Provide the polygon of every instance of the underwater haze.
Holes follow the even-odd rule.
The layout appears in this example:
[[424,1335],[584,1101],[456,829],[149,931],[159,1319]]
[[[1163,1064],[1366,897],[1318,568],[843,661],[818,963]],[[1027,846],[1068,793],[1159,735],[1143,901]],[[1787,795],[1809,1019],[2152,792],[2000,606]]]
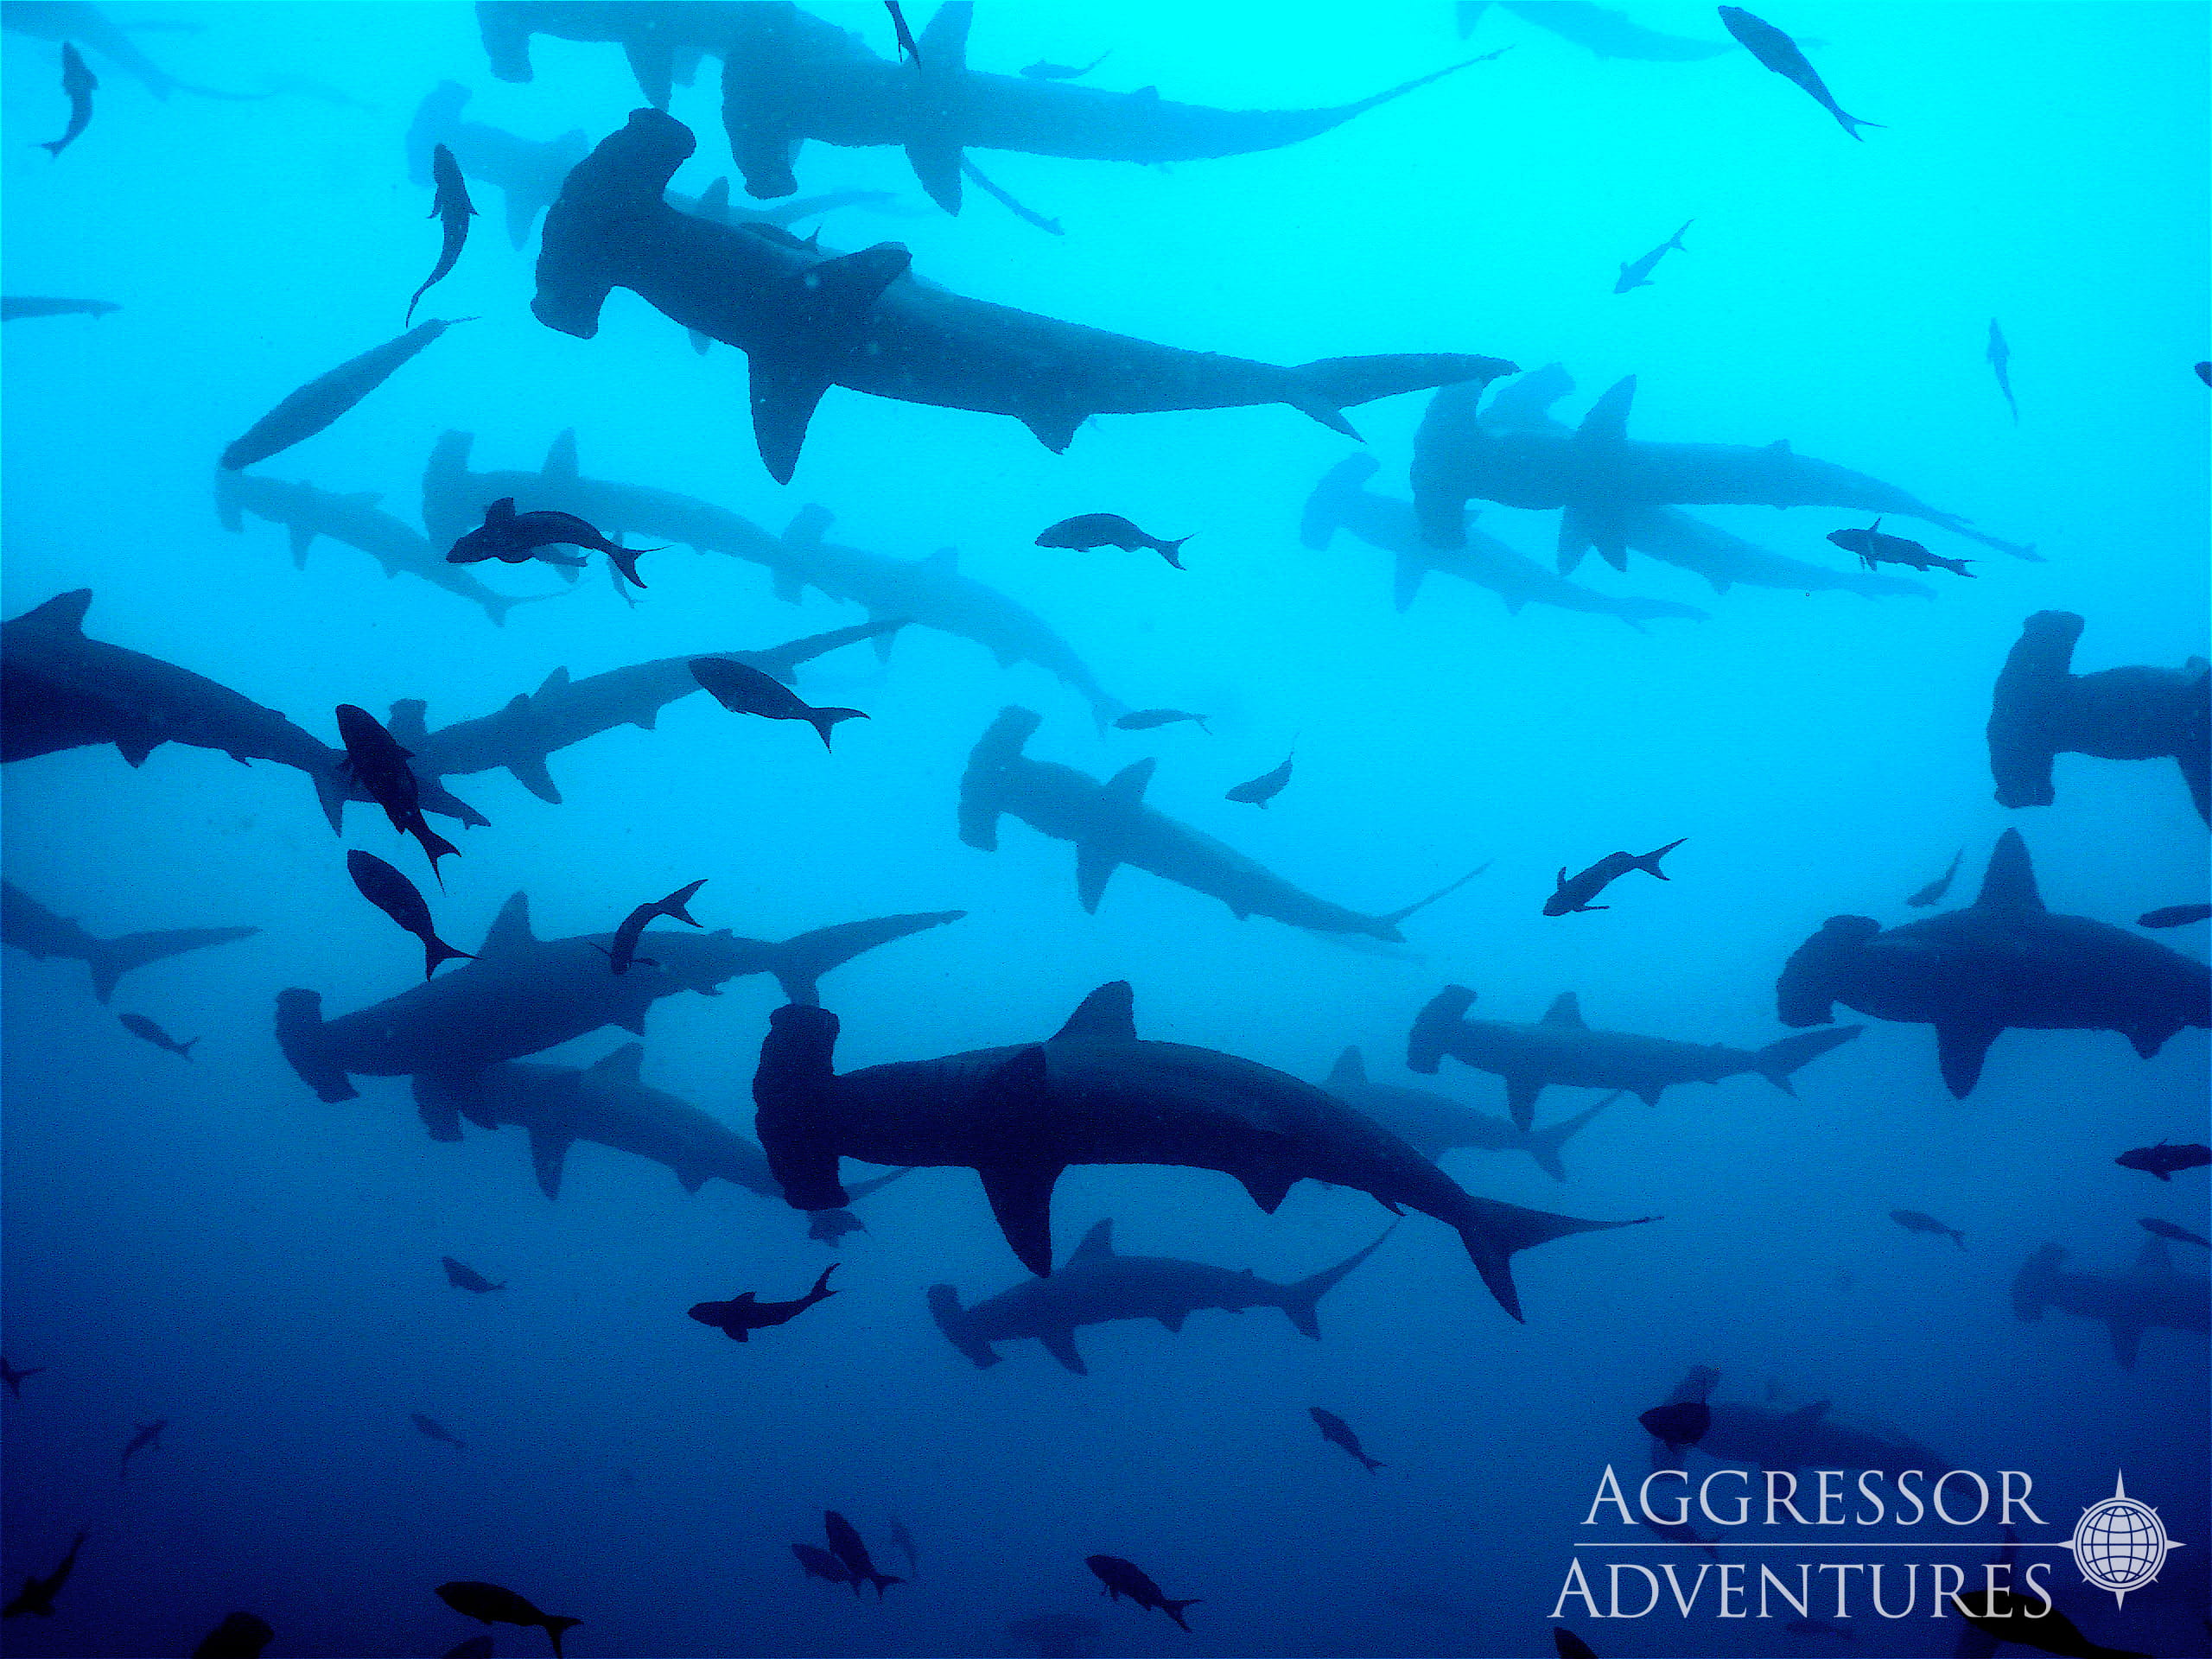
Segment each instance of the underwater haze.
[[[273,1628],[270,1655],[1893,1656],[1999,1650],[1939,1593],[1936,1566],[2002,1622],[1985,1570],[2011,1521],[2017,1588],[2083,1642],[2158,1656],[2205,1653],[2212,1591],[2206,1170],[2114,1160],[2209,1139],[2202,921],[2145,929],[2136,918],[2206,895],[2208,119],[2212,11],[2201,3],[1769,3],[1857,139],[1802,86],[1761,62],[1708,6],[6,4],[4,1587],[8,1653],[186,1654],[234,1611]],[[1080,1330],[994,1336],[975,1310],[1023,1283],[1022,1222],[1044,1213],[1056,1267],[1109,1220],[1112,1251],[1218,1268],[1188,1307],[1102,1285]],[[218,464],[294,390],[397,337],[440,256],[429,149],[467,176],[466,246],[411,325],[453,323],[313,433],[238,469]],[[2012,708],[2053,780],[2049,804],[2000,805],[1985,727],[2031,616],[2083,620],[2072,671]],[[718,702],[688,661],[899,624],[789,674],[812,709],[864,710],[818,739]],[[1408,1044],[1448,986],[1471,1055],[1484,1021],[1571,1049],[1606,1032],[1700,1046],[1618,1061],[1600,1082]],[[354,705],[397,735],[442,837],[435,867],[349,774],[335,709]],[[594,194],[624,144],[696,138],[670,200],[688,216],[836,200],[683,240],[641,201]],[[2066,1548],[2120,1478],[2178,1548],[2119,1599]],[[1955,914],[1815,1014],[1787,988],[1832,917],[1894,929]],[[506,495],[640,554],[634,588],[587,540],[455,564],[446,552]],[[825,1066],[755,1071],[830,1009],[838,1071],[993,1050],[953,1082],[888,1073],[880,1122]],[[1520,1320],[1463,1190],[1580,1222],[1645,1224],[1563,1236],[1511,1258]],[[479,962],[424,952],[348,879],[348,849],[385,860]],[[589,676],[670,664],[536,747],[458,723],[552,706]],[[1777,508],[1760,486],[1664,486],[1657,445],[1747,478],[1818,461],[1859,481]],[[797,194],[753,194],[723,127],[723,55]],[[226,754],[206,682],[284,716],[289,759]],[[1255,1291],[1295,1285],[1391,1230],[1319,1300],[1315,1339]],[[635,908],[701,880],[631,968],[597,952]],[[175,929],[258,931],[151,948],[96,995],[97,941]],[[1425,1142],[1367,1083],[1455,1102],[1465,1135]],[[1116,412],[1072,368],[1177,347]],[[741,1343],[703,1305],[836,1293]],[[559,1634],[483,1623],[434,1592],[495,1585]],[[1332,108],[1479,60],[1312,131],[1214,116]],[[849,1516],[884,1587],[808,1575]],[[1120,515],[1151,547],[1039,545],[1062,520]],[[1831,539],[1878,521],[1929,558],[1870,564]],[[1665,853],[1546,914],[1565,880],[1611,855]],[[849,1229],[801,1178],[826,1147],[855,1195]],[[804,446],[779,485],[755,442],[792,407]],[[1900,1524],[1896,1477],[1975,1471]],[[1210,134],[1162,163],[1118,157],[1166,123]],[[879,941],[792,948],[811,929],[906,917]],[[1710,1428],[1664,1445],[1639,1417],[1709,1404]],[[1688,1494],[1690,1536],[1669,1539],[1631,1513]],[[679,45],[664,118],[632,75]],[[525,1030],[517,1007],[638,1000]],[[815,42],[811,72],[776,82],[774,40]],[[1768,1471],[1795,1471],[1803,1523],[1774,1516]],[[1128,982],[1136,1042],[1089,1005]],[[1821,1525],[1818,1471],[1840,1469],[1843,1524]],[[558,297],[613,283],[593,332]]]

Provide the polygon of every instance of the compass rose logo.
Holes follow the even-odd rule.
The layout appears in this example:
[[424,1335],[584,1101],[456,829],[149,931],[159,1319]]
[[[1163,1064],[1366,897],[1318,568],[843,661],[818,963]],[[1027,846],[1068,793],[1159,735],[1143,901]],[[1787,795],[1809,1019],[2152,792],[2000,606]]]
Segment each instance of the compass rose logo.
[[2126,1494],[2123,1477],[2116,1472],[2114,1495],[2085,1509],[2066,1548],[2073,1553],[2078,1570],[2089,1583],[2113,1592],[2117,1605],[2124,1605],[2124,1596],[2154,1581],[2168,1552],[2183,1547],[2168,1537],[2156,1510]]

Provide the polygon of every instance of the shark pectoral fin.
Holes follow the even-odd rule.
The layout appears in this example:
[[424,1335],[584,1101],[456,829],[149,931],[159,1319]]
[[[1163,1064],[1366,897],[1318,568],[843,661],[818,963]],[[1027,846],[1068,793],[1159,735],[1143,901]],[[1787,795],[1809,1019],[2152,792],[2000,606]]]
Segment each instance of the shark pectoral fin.
[[1516,1127],[1525,1132],[1532,1127],[1535,1103],[1544,1085],[1543,1079],[1524,1073],[1510,1075],[1505,1079],[1510,1115]]
[[2144,1325],[2122,1319],[2115,1318],[2107,1321],[2115,1359],[2124,1370],[2135,1370]]
[[1046,1351],[1066,1370],[1079,1376],[1088,1376],[1087,1366],[1075,1345],[1073,1327],[1065,1327],[1038,1332],[1039,1339]]
[[504,205],[504,221],[506,234],[512,248],[518,251],[526,247],[542,205],[518,191],[510,191],[505,194]]
[[458,1102],[442,1079],[426,1075],[417,1075],[411,1083],[418,1116],[433,1141],[459,1142],[462,1137]]
[[778,484],[790,483],[813,411],[831,383],[830,372],[814,354],[786,356],[755,348],[749,355],[751,408],[757,446],[763,463]]
[[1064,453],[1069,446],[1076,431],[1087,417],[1087,412],[1056,406],[1050,409],[1039,409],[1019,416],[1043,445],[1056,454]]
[[1077,882],[1079,901],[1086,913],[1096,913],[1109,880],[1121,862],[1118,857],[1103,842],[1094,839],[1079,843],[1077,855]]
[[1584,554],[1594,543],[1581,508],[1569,507],[1562,511],[1556,544],[1556,567],[1560,575],[1571,575],[1579,565]]
[[510,762],[507,768],[517,781],[539,799],[552,804],[563,804],[561,793],[550,777],[545,755],[521,757]]
[[690,343],[696,354],[702,357],[707,355],[713,343],[712,337],[697,329],[689,329],[687,334]]
[[1187,1317],[1187,1310],[1177,1310],[1160,1313],[1157,1317],[1160,1324],[1170,1332],[1179,1334]]
[[1978,1084],[1988,1049],[2002,1030],[2002,1026],[1975,1026],[1952,1024],[1937,1027],[1940,1066],[1946,1085],[1955,1098],[1965,1098]]
[[549,1199],[558,1199],[566,1153],[573,1143],[574,1136],[534,1127],[530,1132],[530,1147],[534,1171],[539,1185]]
[[1393,600],[1395,610],[1402,613],[1409,608],[1431,567],[1426,561],[1411,555],[1402,553],[1396,556],[1394,573]]
[[957,215],[962,206],[963,150],[956,137],[933,133],[909,139],[903,149],[918,181],[931,200],[948,214]]
[[1064,1166],[1057,1163],[1001,1165],[978,1169],[988,1200],[1005,1238],[1024,1266],[1039,1277],[1049,1276],[1052,1270],[1050,1202],[1053,1187]]
[[1297,1176],[1273,1171],[1239,1172],[1237,1177],[1263,1213],[1273,1214],[1281,1205]]
[[305,569],[309,551],[316,537],[316,532],[309,527],[300,524],[294,524],[289,527],[288,539],[290,556],[296,569]]

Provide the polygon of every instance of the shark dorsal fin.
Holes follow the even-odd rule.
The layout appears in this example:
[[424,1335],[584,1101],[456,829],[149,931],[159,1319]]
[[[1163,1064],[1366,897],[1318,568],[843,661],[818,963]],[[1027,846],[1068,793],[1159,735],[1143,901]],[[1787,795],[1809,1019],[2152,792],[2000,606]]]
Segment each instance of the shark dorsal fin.
[[1156,767],[1156,759],[1148,757],[1133,763],[1115,774],[1103,786],[1103,792],[1116,802],[1127,804],[1141,803]]
[[787,546],[819,547],[826,532],[834,523],[834,515],[827,508],[810,504],[801,508],[782,532],[781,540]]
[[479,957],[487,960],[499,955],[526,949],[538,943],[531,929],[527,893],[518,891],[501,907],[480,948]]
[[493,501],[486,509],[485,522],[487,525],[509,523],[516,518],[515,498],[506,497]]
[[390,705],[387,728],[397,743],[410,751],[417,748],[427,740],[426,701],[420,699],[401,699]]
[[588,1075],[596,1078],[636,1083],[640,1080],[644,1046],[640,1043],[630,1043],[596,1060],[588,1069]]
[[1625,440],[1627,421],[1637,387],[1637,378],[1630,375],[1611,387],[1588,409],[1578,428],[1577,436],[1584,441],[1616,443]]
[[564,666],[559,666],[550,672],[539,689],[538,695],[567,689],[570,683],[570,671]]
[[1788,1414],[1788,1420],[1798,1423],[1809,1425],[1817,1422],[1830,1410],[1832,1402],[1826,1401],[1818,1401],[1808,1404]]
[[1069,1256],[1066,1265],[1071,1268],[1084,1262],[1114,1258],[1116,1255],[1111,1237],[1112,1220],[1106,1217],[1089,1230]]
[[1326,1080],[1328,1085],[1363,1083],[1367,1079],[1362,1054],[1358,1046],[1349,1046],[1344,1050],[1332,1067]]
[[1547,1010],[1541,1023],[1548,1026],[1558,1026],[1586,1030],[1586,1024],[1580,1011],[1578,995],[1573,992],[1560,994]]
[[2028,849],[2017,830],[2008,829],[1999,839],[1986,873],[1982,887],[1974,904],[1974,908],[2040,912],[2045,909],[2037,890]]
[[29,623],[37,626],[52,627],[81,634],[83,621],[93,597],[92,589],[85,588],[61,594],[15,619],[13,623]]
[[1134,1025],[1134,995],[1129,981],[1114,981],[1100,986],[1085,998],[1056,1035],[1054,1041],[1077,1038],[1132,1042],[1137,1040]]
[[937,549],[921,562],[925,569],[934,574],[945,575],[957,574],[958,548],[947,546]]
[[704,215],[719,219],[728,216],[731,196],[730,180],[726,175],[715,179],[699,196],[699,207]]
[[541,477],[574,481],[579,475],[579,460],[577,439],[575,429],[569,428],[557,434],[550,445],[541,468]]
[[756,1293],[750,1291],[744,1291],[731,1299],[733,1305],[751,1305],[756,1300]]

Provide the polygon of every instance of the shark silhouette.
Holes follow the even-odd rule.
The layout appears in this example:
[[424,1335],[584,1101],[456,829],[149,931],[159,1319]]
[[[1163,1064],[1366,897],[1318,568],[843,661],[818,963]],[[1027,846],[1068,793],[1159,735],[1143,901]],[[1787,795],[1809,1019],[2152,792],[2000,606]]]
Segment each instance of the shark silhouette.
[[[1713,1400],[1709,1397],[1720,1373],[1703,1365],[1694,1367],[1669,1397],[1670,1403],[1695,1402],[1709,1407],[1710,1424],[1695,1443],[1696,1449],[1722,1463],[1751,1465],[1766,1471],[1809,1468],[1896,1471],[1918,1468],[1933,1480],[1954,1466],[1942,1456],[1891,1432],[1853,1427],[1834,1418],[1830,1402],[1821,1401],[1789,1410],[1769,1404]],[[1688,1447],[1652,1436],[1652,1467],[1683,1468]]]
[[2126,1273],[2108,1275],[2063,1270],[2069,1253],[2059,1244],[2045,1243],[2029,1258],[2016,1278],[2011,1293],[2015,1313],[2022,1321],[2038,1321],[2049,1306],[2107,1325],[2114,1357],[2123,1370],[2135,1370],[2143,1332],[2154,1327],[2204,1335],[2212,1315],[2206,1274],[2177,1270],[2164,1239],[2146,1240]]
[[99,938],[71,919],[60,917],[10,883],[0,882],[0,941],[40,960],[56,957],[81,960],[90,968],[95,995],[102,1004],[108,1002],[123,973],[175,955],[251,937],[262,931],[251,926],[155,931],[127,934],[107,939]]

